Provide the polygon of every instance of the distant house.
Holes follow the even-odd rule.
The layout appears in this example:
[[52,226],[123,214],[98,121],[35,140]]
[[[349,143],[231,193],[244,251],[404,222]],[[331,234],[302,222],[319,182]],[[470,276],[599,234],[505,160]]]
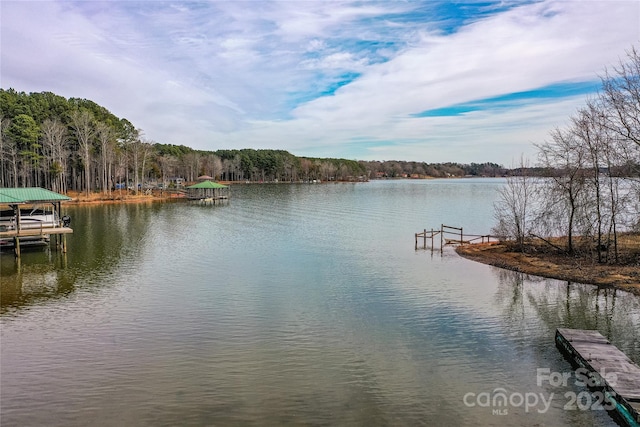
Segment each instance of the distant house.
[[184,178],[180,177],[171,177],[167,179],[169,181],[169,185],[173,184],[174,186],[178,188],[184,186],[185,180]]

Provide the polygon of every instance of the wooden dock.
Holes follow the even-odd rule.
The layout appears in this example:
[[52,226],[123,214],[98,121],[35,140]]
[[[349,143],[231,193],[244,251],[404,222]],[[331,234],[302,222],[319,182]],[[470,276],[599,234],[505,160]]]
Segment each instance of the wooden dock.
[[[57,247],[58,245],[60,247],[63,253],[67,253],[66,234],[73,234],[73,229],[66,227],[39,227],[35,228],[28,228],[17,230],[10,230],[0,231],[0,239],[4,240],[8,239],[12,239],[14,253],[16,257],[20,257],[21,253],[20,245],[26,242],[21,242],[21,238],[29,239],[29,243],[33,244],[32,239],[40,237],[43,239],[47,238],[51,235],[56,235]],[[48,245],[48,240],[45,240],[45,245]],[[60,234],[60,241],[57,237]]]
[[72,234],[73,230],[68,227],[39,227],[37,228],[29,228],[17,230],[0,231],[0,238],[30,237],[51,235],[64,234]]
[[573,365],[588,370],[595,380],[596,387],[606,393],[609,398],[615,399],[616,406],[614,411],[618,418],[628,426],[640,426],[640,367],[627,357],[623,352],[613,345],[596,330],[585,330],[557,328],[555,338],[556,346],[570,361]]

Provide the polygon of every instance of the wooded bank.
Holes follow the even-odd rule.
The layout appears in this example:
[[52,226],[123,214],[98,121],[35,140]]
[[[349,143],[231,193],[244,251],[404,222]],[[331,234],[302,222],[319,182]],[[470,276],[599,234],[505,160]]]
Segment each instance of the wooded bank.
[[187,181],[194,181],[199,175],[208,175],[218,180],[231,181],[271,182],[312,181],[361,181],[379,177],[446,177],[472,175],[500,176],[508,171],[495,163],[469,164],[392,161],[372,162],[343,159],[298,157],[284,150],[222,149],[212,151],[196,150],[184,145],[163,144],[146,138],[143,131],[126,119],[117,117],[105,108],[90,100],[75,98],[68,99],[50,92],[34,93],[18,92],[12,89],[0,89],[0,187],[42,186],[59,192],[78,191],[108,193],[119,185],[136,189],[144,182],[151,181],[170,185],[172,178],[179,177]]

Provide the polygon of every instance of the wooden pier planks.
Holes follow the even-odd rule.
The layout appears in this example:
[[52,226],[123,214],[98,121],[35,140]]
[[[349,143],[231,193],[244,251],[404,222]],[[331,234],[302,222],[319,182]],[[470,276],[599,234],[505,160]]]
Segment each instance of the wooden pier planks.
[[[625,408],[618,408],[625,413],[619,414],[631,425],[638,425],[640,421],[640,367],[627,357],[623,352],[613,345],[596,330],[582,330],[562,328],[558,328],[556,332],[556,343],[561,350],[571,358],[573,363],[586,368],[593,372],[598,373],[603,381],[603,388],[614,393],[619,404]],[[607,383],[607,378],[611,378],[611,384]],[[615,374],[612,378],[610,374]]]
[[27,228],[19,230],[0,231],[0,238],[25,237],[29,237],[45,235],[66,234],[73,234],[73,229],[66,227],[44,227],[42,228]]

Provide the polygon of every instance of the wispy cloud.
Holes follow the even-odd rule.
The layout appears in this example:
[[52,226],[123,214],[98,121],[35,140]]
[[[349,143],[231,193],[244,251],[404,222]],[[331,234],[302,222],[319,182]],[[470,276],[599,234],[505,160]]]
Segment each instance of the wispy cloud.
[[476,111],[495,111],[509,109],[514,109],[523,106],[529,105],[534,102],[539,104],[578,95],[582,95],[586,96],[598,91],[600,85],[600,81],[593,81],[591,82],[563,83],[555,84],[526,91],[509,93],[489,98],[458,104],[451,105],[441,108],[433,109],[412,115],[412,117],[458,116]]
[[423,161],[494,161],[509,163],[545,137],[551,127],[562,124],[597,86],[598,74],[640,39],[640,3],[633,1],[554,1],[459,2],[439,1],[410,2],[216,1],[210,2],[58,1],[28,2],[2,1],[0,84],[24,91],[51,91],[64,96],[89,98],[130,120],[155,141],[208,149],[253,147],[286,149],[297,155],[367,159],[398,159]]

